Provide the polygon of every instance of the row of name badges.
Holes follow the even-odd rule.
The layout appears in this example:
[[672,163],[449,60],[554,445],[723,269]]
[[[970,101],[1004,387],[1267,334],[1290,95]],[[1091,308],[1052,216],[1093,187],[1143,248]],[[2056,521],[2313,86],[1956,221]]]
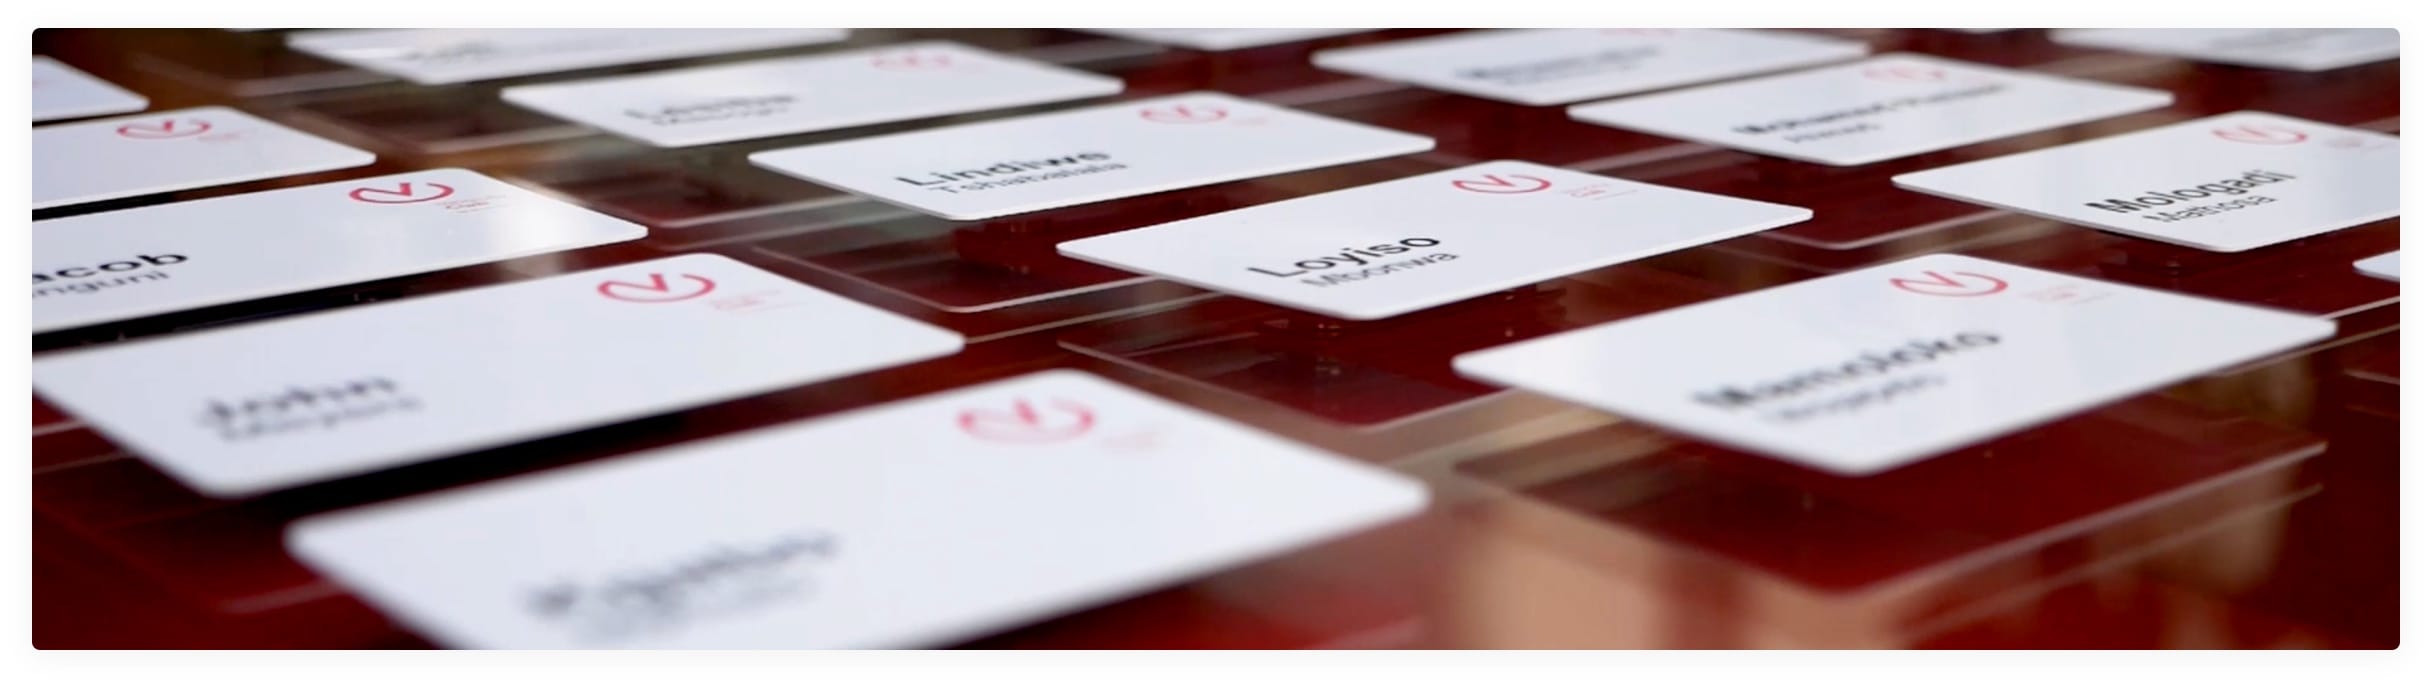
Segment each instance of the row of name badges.
[[[306,520],[289,532],[297,555],[440,643],[464,647],[900,647],[948,643],[1373,527],[1426,507],[1423,484],[1080,372],[1055,371]],[[42,355],[33,362],[35,392],[198,492],[245,497],[954,355],[961,336],[718,255],[690,254],[387,303]],[[1927,255],[1458,356],[1457,371],[1841,475],[1871,475],[2203,373],[2329,338],[2331,321],[1956,255]],[[1330,317],[1371,321],[1808,220],[1810,210],[1501,159],[1062,243],[1062,255]],[[1573,118],[1827,165],[1858,165],[2166,106],[2169,94],[1911,55],[1874,56],[1843,42],[1750,31],[1563,31],[1549,43],[1490,32],[1319,53],[1319,65],[1527,104],[1559,104],[1773,71],[1773,75],[1571,107]],[[40,333],[640,238],[647,230],[465,169],[436,169],[36,221],[34,330]],[[1201,91],[754,153],[756,166],[950,220],[979,220],[1423,152],[1430,138]],[[2264,113],[2241,112],[1900,176],[1900,187],[2208,251],[2248,250],[2397,216],[2396,137]],[[1118,95],[1118,81],[941,41],[508,89],[508,101],[668,148]],[[228,108],[194,108],[36,128],[37,209],[366,165],[373,156]],[[434,84],[583,67],[538,47],[513,65],[475,66],[423,54],[410,74],[377,31],[299,39],[296,47]],[[836,40],[815,32],[644,43],[545,31],[532,42],[649,59]],[[1586,56],[1495,70],[1460,62],[1502,42]],[[2395,280],[2395,253],[2357,267]]]

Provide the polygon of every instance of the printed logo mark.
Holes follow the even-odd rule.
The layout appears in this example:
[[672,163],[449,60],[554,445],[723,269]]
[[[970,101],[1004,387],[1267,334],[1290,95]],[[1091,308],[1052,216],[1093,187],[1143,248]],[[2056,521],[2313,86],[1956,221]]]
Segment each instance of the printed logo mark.
[[2224,140],[2243,143],[2270,145],[2282,145],[2299,143],[2308,140],[2309,136],[2303,132],[2286,127],[2266,124],[2247,124],[2234,127],[2217,128],[2212,131],[2213,135]]
[[355,201],[377,204],[404,204],[426,202],[451,196],[455,192],[452,187],[442,184],[426,182],[422,183],[399,182],[394,189],[371,186],[357,188],[349,192],[348,196]]
[[637,283],[614,280],[604,281],[595,288],[599,294],[612,299],[631,302],[650,303],[676,302],[696,298],[712,292],[717,286],[708,278],[687,274],[677,275],[685,281],[671,284],[666,275],[652,272],[647,283]]
[[1051,400],[1043,410],[1026,399],[1016,399],[1008,411],[975,408],[963,410],[957,417],[957,425],[967,435],[984,440],[1008,443],[1049,443],[1073,439],[1088,433],[1095,425],[1095,414],[1088,407],[1071,401]]
[[165,119],[155,123],[133,123],[122,125],[115,130],[120,137],[143,140],[154,140],[184,138],[202,134],[211,130],[212,126],[208,121],[197,119]]
[[1549,188],[1553,183],[1548,180],[1534,176],[1514,174],[1507,175],[1497,174],[1487,174],[1481,179],[1458,179],[1451,182],[1454,187],[1468,191],[1498,194],[1512,194],[1536,192]]
[[1952,272],[1948,275],[1937,271],[1927,270],[1923,279],[1905,278],[1891,278],[1890,283],[1895,287],[1917,294],[1948,297],[1971,297],[1995,294],[2006,290],[2008,286],[2005,280],[1981,274],[1966,272]]
[[950,68],[956,64],[951,55],[942,53],[914,51],[901,51],[874,55],[871,59],[871,65],[876,68],[890,70],[925,70]]
[[1214,122],[1226,119],[1230,114],[1225,108],[1212,105],[1179,104],[1161,107],[1145,108],[1139,111],[1139,116],[1149,121],[1163,123],[1189,124]]
[[1861,72],[1867,78],[1881,81],[1902,82],[1938,82],[1947,80],[1949,76],[1948,72],[1942,68],[1917,65],[1905,65],[1895,64],[1870,67]]

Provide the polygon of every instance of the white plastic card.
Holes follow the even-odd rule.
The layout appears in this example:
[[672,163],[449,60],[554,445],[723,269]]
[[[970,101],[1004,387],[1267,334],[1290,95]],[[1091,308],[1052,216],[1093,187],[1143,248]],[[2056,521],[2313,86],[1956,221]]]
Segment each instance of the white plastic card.
[[1701,438],[1845,475],[1869,475],[2026,428],[2184,379],[2326,338],[2337,328],[2328,320],[2021,267],[1970,257],[1939,253],[1465,354],[1454,361],[1461,374],[1568,400]]
[[1427,490],[1414,480],[1312,449],[1081,372],[1058,369],[875,407],[306,520],[290,529],[289,546],[299,557],[441,645],[462,648],[824,649],[937,647],[1189,579],[1401,518],[1425,506]]
[[32,373],[35,393],[194,489],[221,497],[245,496],[668,412],[951,354],[963,343],[954,333],[851,301],[722,256],[695,254],[285,319],[36,356]]
[[1624,180],[1520,161],[1494,161],[1059,244],[1059,252],[1076,258],[1325,315],[1358,320],[1389,317],[1649,256],[1803,221],[1813,216],[1809,210]]

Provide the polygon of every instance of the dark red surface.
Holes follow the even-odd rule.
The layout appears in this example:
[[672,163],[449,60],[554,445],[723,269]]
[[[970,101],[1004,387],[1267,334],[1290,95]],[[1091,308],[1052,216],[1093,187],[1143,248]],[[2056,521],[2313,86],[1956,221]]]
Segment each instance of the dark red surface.
[[[975,223],[937,221],[747,167],[741,155],[771,147],[1006,116],[1011,111],[683,150],[656,150],[497,103],[499,86],[568,78],[564,74],[454,87],[414,87],[280,49],[276,32],[38,31],[35,49],[143,92],[161,109],[223,102],[379,152],[374,167],[48,211],[39,218],[442,166],[467,166],[652,226],[647,240],[36,336],[43,352],[700,251],[728,254],[828,290],[967,334],[969,348],[945,359],[234,502],[196,495],[37,399],[34,414],[34,640],[42,648],[420,648],[428,644],[296,563],[279,545],[285,523],[305,515],[829,413],[1044,368],[1075,367],[1424,479],[1439,503],[1426,516],[973,642],[978,648],[2225,647],[2387,648],[2397,645],[2397,285],[2355,273],[2349,262],[2398,248],[2396,219],[2231,256],[2191,250],[1899,191],[1889,176],[2248,107],[2395,132],[2396,62],[2298,75],[2056,46],[2035,32],[1837,31],[1875,46],[2172,90],[2174,107],[1851,169],[1827,168],[1569,122],[1561,114],[1327,73],[1305,64],[1310,50],[1425,33],[1376,33],[1213,55],[1053,30],[856,31],[852,46],[941,37],[1125,78],[1129,97],[1210,88],[1440,138],[1433,153]],[[1874,477],[1819,474],[1452,374],[1456,353],[1941,250],[2335,318],[2342,327],[2334,341],[2185,382]],[[1814,221],[1378,322],[1338,322],[1059,258],[1054,242],[1483,160],[1509,157],[1814,208]],[[595,75],[749,58],[726,56],[580,72]]]

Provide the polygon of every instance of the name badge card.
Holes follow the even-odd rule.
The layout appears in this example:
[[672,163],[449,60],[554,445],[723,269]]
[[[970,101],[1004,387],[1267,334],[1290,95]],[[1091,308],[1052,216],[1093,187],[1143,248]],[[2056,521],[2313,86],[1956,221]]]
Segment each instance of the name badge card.
[[1903,188],[2180,245],[2221,252],[2242,251],[2399,216],[2399,148],[2398,137],[2259,112],[2239,112],[1986,160],[1896,176],[1892,181]]
[[303,520],[288,531],[291,551],[440,645],[458,648],[847,649],[937,647],[1132,595],[1398,519],[1425,507],[1427,490],[1413,480],[1280,439],[1081,372],[1059,369],[847,413]]
[[1924,256],[1471,353],[1454,360],[1462,374],[1575,402],[1680,432],[1845,475],[1871,474],[2049,421],[2207,372],[2327,338],[2336,328],[2327,320],[1945,254]]
[[842,41],[849,32],[841,29],[709,29],[485,28],[481,29],[354,29],[301,31],[286,37],[289,48],[334,61],[428,85],[448,84]]
[[2163,55],[2204,62],[2293,71],[2320,71],[2394,59],[2400,56],[2399,31],[2385,28],[2331,29],[2210,28],[2196,29],[2147,28],[2143,29],[2064,29],[2051,32],[2053,42],[2068,45]]
[[33,223],[33,329],[36,333],[641,238],[646,229],[462,169],[440,169],[76,216]]
[[1432,150],[1433,139],[1316,115],[1214,92],[1198,92],[1035,115],[760,152],[748,157],[757,166],[948,219],[974,221]]
[[1324,315],[1353,320],[1380,319],[1675,250],[1803,221],[1813,216],[1807,209],[1695,192],[1516,161],[1497,161],[1257,206],[1059,244],[1067,256]]
[[373,163],[376,155],[310,135],[227,107],[203,107],[33,128],[32,208],[38,210],[129,197],[364,166]]
[[37,356],[32,371],[35,393],[196,490],[216,496],[238,497],[564,433],[948,355],[962,347],[959,335],[820,291],[722,256],[697,254],[260,323]]
[[1373,29],[1342,28],[1099,28],[1079,30],[1137,41],[1168,45],[1203,51],[1225,51],[1303,41],[1365,32]]
[[2393,281],[2399,281],[2400,269],[2400,251],[2394,251],[2385,254],[2357,261],[2353,264],[2359,271],[2368,275]]
[[148,98],[91,75],[50,57],[37,55],[32,58],[31,77],[31,100],[32,122],[38,122],[140,111],[148,105]]
[[930,41],[877,48],[504,89],[500,97],[509,102],[662,147],[694,146],[958,114],[1116,94],[1124,89],[1120,79],[1009,57],[948,42]]
[[1326,69],[1528,106],[1556,105],[1859,58],[1869,53],[1866,43],[1784,32],[1744,30],[1652,29],[1515,29],[1467,32],[1318,52],[1312,62]]
[[2167,91],[2121,86],[1903,53],[1853,63],[1632,98],[1575,106],[1568,111],[1575,120],[1707,143],[1754,153],[1835,166],[1862,165],[2168,106],[2173,98]]

